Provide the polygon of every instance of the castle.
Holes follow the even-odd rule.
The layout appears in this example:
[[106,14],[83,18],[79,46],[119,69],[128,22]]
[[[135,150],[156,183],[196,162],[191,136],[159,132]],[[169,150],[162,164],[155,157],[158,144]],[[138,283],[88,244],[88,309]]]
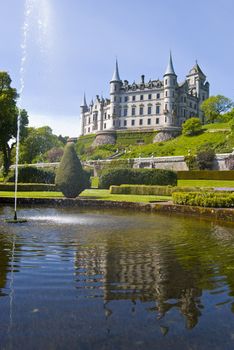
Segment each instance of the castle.
[[127,80],[122,81],[120,77],[117,59],[113,76],[110,82],[110,98],[105,99],[97,95],[94,101],[87,105],[85,94],[81,107],[81,134],[84,135],[117,130],[174,130],[179,129],[183,122],[189,118],[196,116],[203,120],[203,114],[200,108],[200,104],[209,97],[209,84],[206,80],[206,76],[202,71],[197,62],[192,68],[182,83],[178,83],[176,74],[173,65],[171,53],[170,54],[169,61],[164,75],[162,80],[150,80],[145,83],[145,76],[141,75],[141,82],[129,84]]

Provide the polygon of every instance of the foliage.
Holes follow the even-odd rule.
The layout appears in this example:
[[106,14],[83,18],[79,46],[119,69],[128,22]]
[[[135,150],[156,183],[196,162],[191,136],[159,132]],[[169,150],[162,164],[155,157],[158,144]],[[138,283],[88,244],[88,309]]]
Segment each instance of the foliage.
[[45,155],[46,159],[49,163],[58,162],[60,161],[63,155],[63,149],[59,147],[54,147],[52,148],[48,151],[47,151]]
[[[3,153],[3,158],[4,174],[7,174],[10,166],[11,160],[11,152],[16,142],[11,142],[11,145],[9,142],[17,137],[17,121],[19,113],[19,110],[17,109],[16,102],[18,95],[16,89],[11,87],[11,78],[7,72],[0,72],[0,149]],[[20,111],[21,138],[25,137],[26,132],[25,129],[28,123],[28,116],[25,110]]]
[[176,204],[193,206],[210,207],[218,207],[222,208],[229,207],[234,207],[234,193],[222,192],[193,192],[185,193],[179,192],[175,192],[172,194],[173,202]]
[[208,122],[213,122],[219,118],[220,118],[221,114],[226,112],[230,110],[233,106],[233,102],[228,98],[224,96],[220,95],[216,95],[218,96],[211,96],[207,99],[201,104],[201,109],[203,112]]
[[[56,186],[53,184],[35,183],[18,183],[18,191],[21,192],[28,192],[47,191],[56,191]],[[12,183],[1,183],[0,186],[0,191],[14,191],[15,189],[15,185]]]
[[[202,187],[200,188],[206,187],[225,188],[234,188],[234,178],[233,176],[232,180],[211,180],[213,179],[205,180],[178,180],[178,186],[185,186]],[[212,173],[215,171],[209,171],[211,174],[212,176]],[[227,170],[226,172],[228,172]]]
[[188,168],[191,172],[191,170],[196,170],[198,167],[196,156],[190,154],[184,157],[185,162],[188,167]]
[[183,123],[182,128],[182,134],[188,136],[193,136],[199,134],[202,130],[202,125],[200,119],[198,118],[192,117],[194,118],[190,118]]
[[188,192],[209,191],[213,191],[212,187],[209,188],[191,187],[167,186],[157,186],[137,185],[122,185],[118,186],[111,186],[110,189],[110,193],[113,194],[124,194],[145,195],[152,195],[167,196],[171,196],[173,192]]
[[212,148],[210,144],[209,145],[208,143],[201,146],[198,151],[196,159],[197,159],[198,168],[201,170],[208,170],[213,168],[213,162],[215,158],[215,152]]
[[[50,170],[47,170],[30,166],[25,166],[27,167],[19,167],[18,172],[18,182],[21,183],[37,183],[54,184],[55,179],[55,175],[54,171]],[[15,180],[15,176],[14,174],[7,177],[6,182],[14,182]]]
[[119,168],[115,169],[110,169],[103,173],[100,178],[99,183],[99,188],[108,188],[112,185],[131,184],[135,184],[158,185],[176,185],[177,181],[177,176],[175,172],[169,170],[155,169],[138,169]]
[[60,163],[59,167],[57,171],[55,182],[58,187],[65,196],[69,198],[74,198],[78,196],[84,189],[86,184],[86,181],[84,177],[84,173],[79,159],[75,151],[74,144],[69,142],[65,147],[63,156]]
[[29,164],[44,161],[44,154],[50,150],[54,147],[61,147],[62,145],[61,141],[59,141],[58,137],[52,133],[52,129],[48,126],[44,126],[39,128],[28,128],[28,134],[22,143],[21,147],[20,158],[20,162]]
[[[229,170],[234,170],[234,154],[232,154],[230,155],[229,156],[225,161],[225,164]],[[234,179],[234,175],[233,173],[233,177]]]

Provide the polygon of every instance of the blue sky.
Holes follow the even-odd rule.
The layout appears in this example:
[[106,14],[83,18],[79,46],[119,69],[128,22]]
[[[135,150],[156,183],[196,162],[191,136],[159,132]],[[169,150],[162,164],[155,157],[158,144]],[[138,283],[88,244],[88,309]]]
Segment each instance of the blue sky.
[[[98,0],[34,0],[34,11],[30,19],[30,24],[27,49],[27,59],[25,63],[25,87],[22,97],[22,105],[29,113],[31,126],[50,125],[55,133],[72,136],[79,135],[79,107],[84,90],[88,101],[98,93],[108,97],[109,81],[113,73],[115,57],[118,57],[121,78],[131,81],[140,79],[140,74],[145,74],[146,79],[162,78],[168,60],[169,50],[172,50],[174,65],[179,81],[183,79],[197,59],[211,85],[211,94],[222,94],[233,99],[234,32],[233,25],[234,1],[230,0],[140,0]],[[12,79],[12,85],[19,89],[20,85],[19,74],[21,56],[22,28],[24,20],[24,0],[0,0],[0,70],[8,70]],[[38,31],[38,20],[42,21],[44,33]]]

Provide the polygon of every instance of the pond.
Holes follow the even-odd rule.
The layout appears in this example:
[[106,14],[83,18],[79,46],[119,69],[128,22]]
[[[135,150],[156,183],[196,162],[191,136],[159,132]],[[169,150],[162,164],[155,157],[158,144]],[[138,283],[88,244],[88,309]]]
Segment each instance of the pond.
[[[234,349],[234,227],[195,218],[138,213],[130,211],[63,209],[39,207],[19,210],[19,216],[28,216],[28,223],[16,225],[1,222],[0,239],[0,349],[159,349]],[[8,207],[0,207],[0,218],[6,218],[12,210]]]

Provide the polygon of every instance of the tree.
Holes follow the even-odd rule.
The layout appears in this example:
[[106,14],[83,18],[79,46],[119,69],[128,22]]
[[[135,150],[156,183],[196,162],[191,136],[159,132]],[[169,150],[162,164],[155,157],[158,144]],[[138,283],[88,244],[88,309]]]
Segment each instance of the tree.
[[219,118],[221,117],[222,113],[224,113],[228,111],[233,107],[233,103],[230,99],[226,97],[221,95],[216,95],[218,96],[212,96],[205,100],[201,105],[201,109],[203,112],[208,122],[213,122]]
[[48,126],[44,126],[39,128],[28,128],[28,134],[23,143],[21,147],[20,159],[21,163],[25,163],[30,164],[39,161],[44,161],[45,156],[43,155],[53,147],[60,147],[61,143],[58,139],[58,137],[52,133],[52,129]]
[[[10,166],[11,158],[11,152],[15,144],[15,139],[17,135],[17,122],[19,111],[16,105],[16,101],[18,96],[16,89],[11,87],[11,78],[7,72],[0,72],[0,149],[3,153],[3,159],[4,173],[7,174]],[[26,132],[26,127],[28,124],[28,116],[25,110],[20,111],[21,120],[20,124],[21,128],[20,136],[25,138]]]
[[74,198],[78,196],[83,190],[85,186],[85,183],[83,171],[80,161],[75,151],[74,144],[69,142],[65,147],[63,156],[56,174],[55,182],[58,187],[66,197],[70,198]]
[[183,123],[182,128],[182,134],[187,136],[191,136],[196,135],[200,133],[202,129],[202,125],[200,119],[195,117],[191,118],[190,118]]
[[211,170],[213,167],[213,162],[215,158],[215,151],[214,151],[209,143],[205,143],[207,144],[203,144],[198,150],[197,155],[197,163],[200,170]]
[[49,163],[58,162],[60,161],[63,155],[63,149],[58,147],[54,147],[52,148],[47,152],[46,153],[46,158]]

